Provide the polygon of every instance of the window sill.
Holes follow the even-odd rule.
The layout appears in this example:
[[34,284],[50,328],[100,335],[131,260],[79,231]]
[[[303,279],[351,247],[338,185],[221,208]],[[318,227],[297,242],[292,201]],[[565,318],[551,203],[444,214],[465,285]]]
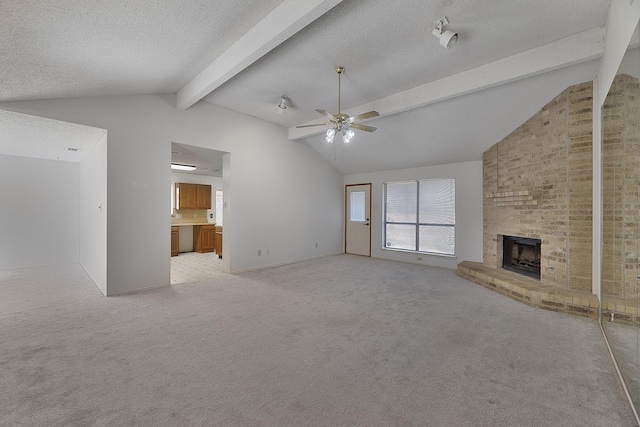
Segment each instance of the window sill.
[[382,247],[381,250],[385,251],[405,253],[418,256],[426,256],[441,257],[446,258],[457,259],[457,255],[439,254],[437,253],[423,252],[407,250],[391,248]]

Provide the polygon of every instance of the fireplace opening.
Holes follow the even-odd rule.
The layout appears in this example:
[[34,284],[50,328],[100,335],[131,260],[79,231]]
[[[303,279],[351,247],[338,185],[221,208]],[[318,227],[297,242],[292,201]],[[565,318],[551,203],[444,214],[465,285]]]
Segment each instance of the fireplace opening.
[[540,279],[541,251],[541,239],[526,238],[511,236],[503,236],[503,268],[512,271],[532,277]]

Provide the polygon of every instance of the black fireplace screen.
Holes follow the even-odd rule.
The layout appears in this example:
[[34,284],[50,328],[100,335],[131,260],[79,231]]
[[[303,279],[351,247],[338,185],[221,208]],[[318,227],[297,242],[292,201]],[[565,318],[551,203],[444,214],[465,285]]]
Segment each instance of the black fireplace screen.
[[509,236],[503,236],[503,268],[523,274],[532,277],[540,279],[541,250],[541,239],[528,238]]

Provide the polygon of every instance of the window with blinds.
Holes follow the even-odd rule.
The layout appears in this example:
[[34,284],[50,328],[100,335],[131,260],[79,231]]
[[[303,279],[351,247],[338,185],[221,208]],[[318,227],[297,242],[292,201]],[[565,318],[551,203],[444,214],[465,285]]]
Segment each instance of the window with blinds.
[[384,216],[384,236],[385,248],[427,253],[450,255],[455,255],[455,180],[451,178],[392,182],[385,183],[384,188],[385,211]]

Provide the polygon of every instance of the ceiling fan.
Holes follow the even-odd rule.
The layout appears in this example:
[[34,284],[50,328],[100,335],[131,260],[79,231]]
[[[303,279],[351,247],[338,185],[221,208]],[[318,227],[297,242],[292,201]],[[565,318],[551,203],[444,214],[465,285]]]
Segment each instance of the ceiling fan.
[[333,126],[327,130],[325,138],[327,142],[332,143],[335,136],[338,132],[342,132],[344,143],[348,143],[356,133],[352,129],[355,129],[371,132],[376,131],[376,127],[369,126],[357,123],[357,121],[379,116],[378,111],[371,111],[355,116],[351,117],[347,114],[341,113],[340,96],[341,89],[340,82],[340,76],[345,70],[343,66],[338,66],[334,69],[338,74],[338,113],[333,115],[322,109],[316,109],[317,112],[329,119],[329,123],[324,123],[308,125],[301,125],[296,128],[300,128],[327,125]]

